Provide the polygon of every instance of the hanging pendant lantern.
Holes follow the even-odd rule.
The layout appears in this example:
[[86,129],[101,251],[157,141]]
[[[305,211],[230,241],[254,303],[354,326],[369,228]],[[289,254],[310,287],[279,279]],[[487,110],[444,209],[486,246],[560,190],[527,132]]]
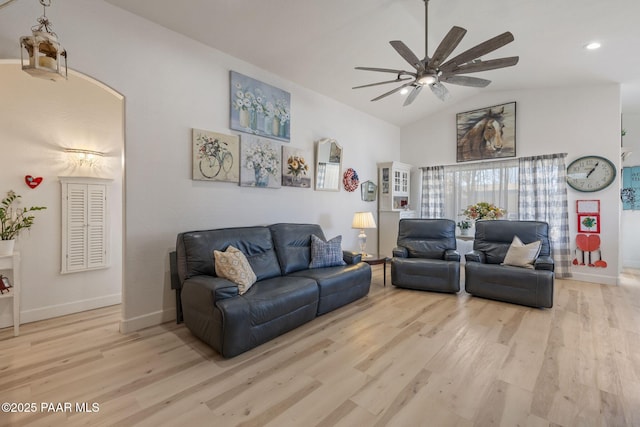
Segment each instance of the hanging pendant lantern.
[[[51,30],[52,25],[46,16],[46,8],[50,6],[52,0],[39,0],[44,10],[43,15],[37,20],[38,24],[32,27],[32,36],[24,36],[20,38],[21,52],[21,61],[22,69],[31,75],[35,77],[47,79],[54,81],[67,79],[67,51],[60,45],[56,34]],[[25,50],[28,56],[25,59]]]

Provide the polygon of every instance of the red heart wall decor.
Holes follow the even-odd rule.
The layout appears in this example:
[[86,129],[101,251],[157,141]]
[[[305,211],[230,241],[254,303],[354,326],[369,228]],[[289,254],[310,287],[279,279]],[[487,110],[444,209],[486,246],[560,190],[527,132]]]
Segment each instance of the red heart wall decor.
[[25,182],[31,189],[35,189],[43,180],[43,178],[41,177],[34,177],[31,175],[26,175],[25,178]]

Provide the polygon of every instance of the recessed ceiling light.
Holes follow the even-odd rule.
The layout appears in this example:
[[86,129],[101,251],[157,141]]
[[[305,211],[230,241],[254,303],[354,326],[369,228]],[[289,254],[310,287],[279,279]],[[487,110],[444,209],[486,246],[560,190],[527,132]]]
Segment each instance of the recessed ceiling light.
[[601,47],[601,44],[598,42],[591,42],[584,47],[589,50],[595,50]]

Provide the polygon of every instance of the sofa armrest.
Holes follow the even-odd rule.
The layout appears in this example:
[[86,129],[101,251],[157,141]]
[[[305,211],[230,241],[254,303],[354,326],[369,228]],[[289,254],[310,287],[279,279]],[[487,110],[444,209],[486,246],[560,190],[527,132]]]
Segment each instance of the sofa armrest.
[[473,262],[486,263],[486,256],[483,252],[472,250],[474,251],[465,254],[465,258],[466,262]]
[[209,301],[212,305],[218,301],[234,297],[239,295],[239,290],[237,285],[230,281],[222,278],[205,275],[199,275],[187,279],[183,284],[183,291],[182,295],[183,303],[189,303],[198,305],[205,301]]
[[360,263],[362,259],[362,257],[361,253],[353,251],[344,251],[343,249],[343,259],[347,265],[354,265]]
[[554,271],[554,260],[549,256],[541,256],[536,259],[534,263],[534,268],[537,270],[543,270]]
[[395,247],[392,253],[393,257],[404,258],[408,258],[408,252],[407,248],[403,247]]
[[459,262],[461,258],[460,253],[456,250],[451,249],[447,249],[444,254],[444,260],[447,261],[457,261]]

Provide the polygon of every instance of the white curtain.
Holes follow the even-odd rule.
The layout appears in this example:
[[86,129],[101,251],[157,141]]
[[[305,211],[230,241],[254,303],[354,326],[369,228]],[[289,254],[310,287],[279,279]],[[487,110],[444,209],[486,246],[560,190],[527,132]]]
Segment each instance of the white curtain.
[[458,221],[464,219],[463,211],[467,206],[481,202],[487,202],[506,210],[505,219],[518,219],[518,163],[516,159],[502,161],[480,162],[459,165],[445,166],[445,182],[444,217]]
[[519,182],[519,220],[534,220],[547,222],[550,228],[549,235],[555,266],[556,277],[564,278],[571,277],[570,264],[571,260],[570,245],[565,159],[567,154],[554,154],[549,155],[521,158],[519,160],[520,177]]
[[421,210],[420,212],[421,218],[444,218],[445,185],[444,172],[444,167],[439,166],[427,167],[422,168],[422,183]]

